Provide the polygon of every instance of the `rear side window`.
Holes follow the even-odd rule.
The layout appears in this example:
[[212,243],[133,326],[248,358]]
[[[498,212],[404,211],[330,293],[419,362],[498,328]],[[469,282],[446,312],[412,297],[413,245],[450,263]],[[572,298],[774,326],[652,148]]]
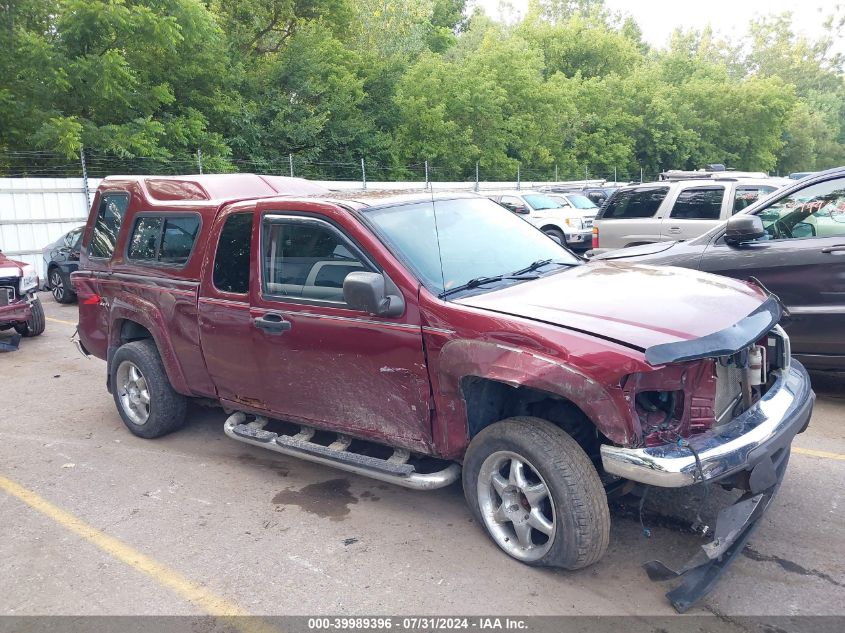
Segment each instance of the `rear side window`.
[[719,220],[721,213],[721,208],[725,190],[721,187],[711,187],[707,188],[692,188],[681,191],[669,216],[675,219]]
[[654,216],[668,192],[668,187],[656,187],[645,189],[619,190],[607,201],[601,215],[601,219],[615,219],[648,218]]
[[742,210],[754,203],[760,198],[774,191],[776,187],[767,185],[753,186],[746,185],[737,187],[735,193],[732,214]]
[[129,199],[127,194],[121,193],[105,193],[101,197],[99,206],[93,229],[93,233],[89,251],[90,257],[106,259],[110,259],[113,255],[117,239],[128,205]]
[[183,216],[144,215],[137,218],[130,238],[128,250],[128,259],[140,263],[175,265],[183,265],[188,262],[200,227],[200,219],[197,215]]
[[178,264],[186,264],[190,256],[200,225],[198,216],[166,218],[162,233],[162,239],[158,258],[161,263]]
[[142,261],[156,261],[157,254],[163,220],[161,217],[139,217],[136,221],[134,230],[130,239],[128,254],[129,260]]
[[227,218],[220,236],[214,261],[213,276],[213,284],[220,291],[243,294],[249,293],[249,285],[253,212],[232,214]]

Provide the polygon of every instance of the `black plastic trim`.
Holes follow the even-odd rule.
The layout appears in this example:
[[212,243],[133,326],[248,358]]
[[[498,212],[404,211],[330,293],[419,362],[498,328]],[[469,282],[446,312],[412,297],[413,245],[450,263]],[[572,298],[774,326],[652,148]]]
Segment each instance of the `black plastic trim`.
[[729,355],[734,353],[754,343],[767,333],[779,322],[783,315],[783,307],[777,297],[771,296],[753,312],[730,327],[696,339],[655,345],[645,350],[645,359],[651,366]]

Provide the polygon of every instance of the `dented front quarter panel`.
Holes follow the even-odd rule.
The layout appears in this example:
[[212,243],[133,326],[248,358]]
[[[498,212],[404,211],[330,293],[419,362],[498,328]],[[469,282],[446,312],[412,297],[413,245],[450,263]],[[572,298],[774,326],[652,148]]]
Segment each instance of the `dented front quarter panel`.
[[469,442],[466,405],[461,389],[461,380],[469,376],[489,379],[513,386],[526,386],[565,398],[583,410],[602,434],[615,444],[630,445],[636,442],[640,431],[638,424],[632,417],[620,385],[624,376],[638,372],[652,372],[654,368],[645,363],[640,351],[582,333],[517,317],[505,316],[454,303],[443,302],[421,290],[421,306],[424,317],[423,333],[435,401],[434,437],[441,454],[447,457],[460,457]]

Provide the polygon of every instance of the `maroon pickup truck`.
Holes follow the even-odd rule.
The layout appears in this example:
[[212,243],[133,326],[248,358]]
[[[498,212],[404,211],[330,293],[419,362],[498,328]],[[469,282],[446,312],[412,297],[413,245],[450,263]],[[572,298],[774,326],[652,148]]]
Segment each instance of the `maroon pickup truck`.
[[412,195],[387,198],[332,196],[303,181],[248,175],[107,178],[98,189],[82,243],[81,269],[71,277],[80,302],[79,344],[83,351],[107,360],[107,384],[125,425],[137,436],[155,438],[184,426],[189,398],[212,400],[231,412],[223,431],[235,440],[419,490],[448,486],[460,478],[472,513],[502,551],[525,563],[577,569],[600,560],[609,541],[608,493],[647,486],[682,487],[714,482],[745,493],[719,515],[712,541],[678,572],[654,560],[645,566],[651,579],[684,578],[668,595],[676,610],[685,610],[708,591],[744,545],[782,482],[793,437],[807,426],[815,399],[805,369],[791,358],[779,301],[758,286],[683,269],[584,261],[523,220],[488,200],[471,194]]
[[[18,335],[30,337],[42,334],[46,324],[44,312],[36,293],[39,285],[39,278],[33,265],[10,259],[0,252],[0,330],[14,329]],[[14,341],[10,343],[0,341],[0,351],[13,351],[17,346],[20,336],[13,335]]]

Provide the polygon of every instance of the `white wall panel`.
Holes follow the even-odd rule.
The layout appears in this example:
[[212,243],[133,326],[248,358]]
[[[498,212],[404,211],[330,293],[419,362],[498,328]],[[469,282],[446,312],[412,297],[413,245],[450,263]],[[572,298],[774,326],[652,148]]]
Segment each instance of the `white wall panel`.
[[[9,257],[35,265],[42,280],[46,273],[41,252],[42,248],[70,230],[84,223],[88,214],[82,178],[0,178],[0,249]],[[89,185],[92,195],[99,183],[100,179],[89,179]]]

